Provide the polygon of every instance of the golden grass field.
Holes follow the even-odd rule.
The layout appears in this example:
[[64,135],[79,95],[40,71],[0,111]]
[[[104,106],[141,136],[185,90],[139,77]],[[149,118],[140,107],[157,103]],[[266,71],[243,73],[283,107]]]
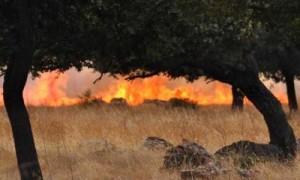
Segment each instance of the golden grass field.
[[[241,140],[249,140],[262,143],[268,143],[267,129],[261,116],[255,109],[249,106],[243,113],[232,113],[229,106],[204,106],[197,109],[175,108],[167,108],[151,104],[145,104],[135,107],[109,105],[97,106],[99,105],[50,108],[44,107],[33,107],[29,108],[34,133],[43,173],[46,180],[165,180],[181,179],[178,174],[165,171],[161,169],[164,155],[164,151],[151,151],[143,148],[143,140],[149,136],[158,136],[167,140],[176,145],[184,138],[192,140],[204,146],[211,154],[223,146]],[[11,130],[3,107],[0,112],[0,180],[14,180],[19,178],[17,169]],[[253,179],[272,179],[285,180],[300,179],[300,162],[298,157],[292,165],[286,165],[273,162],[255,164],[254,169],[258,171]],[[289,118],[297,136],[300,137],[300,112]],[[216,179],[240,179],[233,165],[228,167],[230,171],[225,175],[220,176]]]

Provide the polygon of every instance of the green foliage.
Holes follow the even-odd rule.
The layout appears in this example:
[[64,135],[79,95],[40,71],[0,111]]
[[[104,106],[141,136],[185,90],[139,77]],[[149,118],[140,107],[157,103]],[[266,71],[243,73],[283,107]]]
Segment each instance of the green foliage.
[[[34,2],[33,17],[34,40],[35,44],[33,51],[34,60],[32,70],[34,74],[45,71],[59,70],[63,71],[75,66],[79,70],[85,66],[92,68],[102,73],[109,73],[114,76],[120,74],[131,78],[148,76],[162,73],[172,78],[183,77],[191,81],[203,76],[229,82],[233,81],[229,75],[233,71],[249,71],[249,73],[258,73],[257,65],[252,62],[253,58],[257,60],[260,70],[270,77],[281,80],[283,62],[297,74],[298,54],[300,29],[299,2],[290,0],[251,0],[243,1],[225,0],[221,1],[195,0],[101,0],[76,1],[43,0]],[[17,18],[13,13],[15,7],[11,0],[5,0],[0,3],[0,61],[0,67],[4,68],[8,60],[13,57],[18,40],[15,34]],[[296,59],[290,62],[285,59]],[[225,72],[229,76],[222,76]]]
[[257,47],[257,60],[260,66],[260,70],[267,78],[271,78],[276,81],[284,81],[287,74],[290,74],[294,76],[300,74],[299,68],[300,69],[299,33],[300,1],[284,0],[282,1],[277,0],[273,1],[262,1],[268,5],[257,7],[256,5],[255,19],[261,23],[260,31],[258,34],[260,37]]
[[[81,51],[82,43],[81,37],[84,33],[84,12],[86,3],[83,1],[74,1],[68,0],[64,1],[54,0],[43,0],[39,1],[32,1],[34,8],[31,9],[32,16],[31,18],[34,40],[34,46],[32,50],[33,54],[33,62],[32,71],[35,73],[43,71],[60,70],[65,70],[71,67],[75,67],[79,69],[82,67],[82,58],[85,57],[85,52]],[[18,24],[19,18],[14,13],[10,13],[16,11],[16,7],[13,0],[7,0],[5,1],[1,1],[0,6],[0,19],[1,17],[0,26],[0,66],[5,66],[8,60],[14,57],[19,44],[18,43],[19,40],[17,34]]]
[[[156,0],[144,1],[137,0],[128,2],[122,1],[101,1],[101,8],[98,9],[98,13],[95,24],[108,23],[96,27],[107,27],[100,32],[106,34],[100,36],[107,38],[103,41],[109,43],[107,44],[97,40],[99,44],[93,47],[98,47],[92,59],[94,67],[100,71],[115,74],[129,75],[129,77],[140,76],[151,74],[164,73],[174,78],[183,76],[192,81],[200,76],[205,75],[210,76],[204,64],[211,63],[209,62],[220,64],[225,70],[227,66],[234,66],[238,63],[243,63],[243,53],[244,49],[248,49],[249,43],[253,38],[253,24],[248,17],[248,11],[243,9],[237,13],[234,9],[241,4],[230,5],[224,10],[223,3],[204,1],[196,1],[192,0],[184,1],[158,1]],[[107,33],[105,29],[111,30]]]

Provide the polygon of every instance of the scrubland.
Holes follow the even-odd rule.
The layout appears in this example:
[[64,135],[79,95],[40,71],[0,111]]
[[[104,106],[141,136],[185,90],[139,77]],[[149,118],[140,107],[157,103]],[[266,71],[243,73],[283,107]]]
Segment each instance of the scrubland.
[[[143,140],[149,136],[156,136],[166,139],[175,145],[180,144],[183,138],[194,141],[204,146],[211,154],[223,146],[241,140],[248,140],[263,143],[268,143],[268,135],[266,127],[261,115],[252,106],[247,106],[244,112],[238,113],[232,113],[229,106],[206,106],[195,108],[177,108],[149,103],[134,107],[130,107],[123,105],[94,105],[50,108],[46,107],[30,107],[29,110],[39,156],[45,180],[116,180],[165,180],[181,179],[177,172],[169,172],[162,169],[164,151],[153,151],[143,148]],[[11,130],[3,107],[0,112],[0,180],[14,180],[19,178],[17,169]],[[257,163],[253,168],[256,174],[251,179],[300,179],[300,161],[298,157],[293,164],[280,164],[275,162]],[[241,179],[237,172],[234,164],[228,163],[228,173],[217,177],[217,179]],[[289,116],[289,121],[295,131],[296,136],[300,138],[300,112]]]

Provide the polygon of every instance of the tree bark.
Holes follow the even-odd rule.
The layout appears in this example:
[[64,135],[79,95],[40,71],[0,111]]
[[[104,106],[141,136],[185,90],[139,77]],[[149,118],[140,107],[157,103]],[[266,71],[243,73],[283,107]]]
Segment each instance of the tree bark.
[[288,122],[285,114],[280,103],[276,98],[265,86],[260,80],[258,74],[259,71],[255,60],[252,53],[249,53],[245,60],[243,64],[239,64],[239,67],[235,64],[226,63],[226,61],[216,60],[215,61],[209,60],[205,61],[201,64],[203,70],[213,78],[240,88],[240,89],[244,94],[254,105],[262,114],[267,125],[270,139],[270,143],[279,147],[283,150],[287,158],[292,157],[292,158],[296,157],[296,139],[293,130]]
[[287,73],[285,74],[286,84],[288,99],[288,101],[290,112],[297,111],[298,109],[297,99],[296,94],[294,80],[294,75],[291,74],[291,73]]
[[270,144],[276,145],[283,149],[284,153],[285,153],[287,158],[296,156],[296,141],[293,130],[287,121],[286,116],[282,108],[280,102],[276,98],[264,85],[259,79],[258,76],[244,76],[243,80],[239,81],[238,87],[243,91],[246,96],[255,106],[263,115],[267,125],[269,132],[270,140]]
[[18,23],[17,32],[17,42],[16,53],[13,55],[8,64],[4,79],[4,103],[10,122],[14,139],[18,166],[22,180],[38,180],[43,179],[34,142],[29,116],[24,103],[23,94],[23,90],[26,83],[29,71],[31,66],[33,53],[33,36],[31,24],[30,0],[16,0],[16,6],[18,14],[17,25]]
[[232,110],[237,111],[235,110],[242,111],[243,111],[244,105],[244,95],[242,91],[238,88],[234,86],[232,86]]

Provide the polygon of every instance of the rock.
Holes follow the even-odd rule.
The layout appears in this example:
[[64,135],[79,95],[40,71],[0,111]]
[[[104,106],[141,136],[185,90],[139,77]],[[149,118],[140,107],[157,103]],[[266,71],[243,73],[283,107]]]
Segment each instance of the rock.
[[146,149],[155,150],[164,150],[168,148],[173,147],[173,145],[167,141],[161,138],[157,137],[147,137],[145,141],[144,142],[144,147],[148,148]]
[[184,180],[195,179],[199,178],[204,179],[210,179],[226,172],[222,168],[220,164],[216,162],[213,156],[208,153],[204,147],[193,142],[184,139],[182,144],[172,148],[167,151],[164,160],[164,168],[174,170],[180,170],[181,178]]
[[167,151],[165,156],[164,157],[164,168],[169,169],[179,169],[183,167],[187,167],[194,168],[201,166],[213,166],[215,165],[215,161],[213,157],[206,151],[204,147],[193,142],[188,141],[184,139],[182,144],[172,148]]
[[240,141],[227,146],[226,146],[222,148],[215,153],[216,156],[230,156],[234,155],[249,156],[254,156],[260,158],[266,159],[268,158],[277,159],[281,158],[285,156],[283,151],[278,147],[276,145],[266,144],[258,144],[253,142],[247,141]]
[[215,153],[215,157],[220,160],[226,157],[232,158],[235,166],[237,166],[237,172],[241,177],[242,178],[251,179],[255,179],[255,176],[260,172],[253,169],[253,168],[256,164],[260,162],[273,161],[279,161],[285,159],[285,155],[281,148],[277,147],[276,145],[266,144],[258,144],[253,142],[247,141],[240,141],[227,146],[226,146],[222,148]]

